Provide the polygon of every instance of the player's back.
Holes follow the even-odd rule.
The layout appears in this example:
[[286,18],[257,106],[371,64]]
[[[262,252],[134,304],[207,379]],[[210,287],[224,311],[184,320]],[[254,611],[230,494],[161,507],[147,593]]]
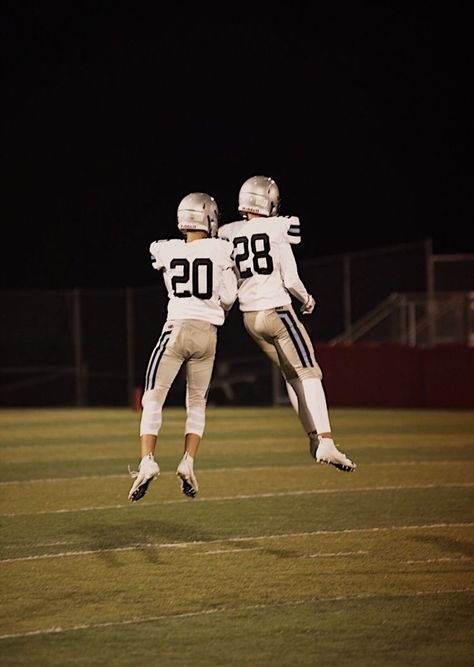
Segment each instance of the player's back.
[[149,246],[154,269],[163,270],[163,275],[169,298],[168,309],[168,319],[201,319],[220,326],[225,320],[224,312],[219,300],[220,291],[223,280],[223,271],[232,266],[231,254],[232,246],[229,242],[215,238],[205,238],[187,243],[180,239],[156,241]]
[[238,298],[241,311],[263,310],[290,304],[292,299],[284,285],[281,273],[283,260],[281,250],[283,245],[299,242],[299,220],[295,217],[283,217],[277,216],[268,218],[253,218],[249,221],[241,220],[226,224],[219,228],[219,236],[232,242],[234,249],[234,261],[238,272],[239,282]]

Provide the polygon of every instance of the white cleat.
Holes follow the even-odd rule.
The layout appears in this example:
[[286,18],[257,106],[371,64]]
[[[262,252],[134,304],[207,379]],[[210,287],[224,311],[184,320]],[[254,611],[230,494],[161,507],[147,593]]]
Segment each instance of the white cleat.
[[198,494],[198,485],[193,468],[193,459],[186,453],[178,466],[176,474],[181,479],[181,491],[187,496],[193,498]]
[[321,438],[318,440],[314,440],[310,438],[310,453],[318,463],[332,465],[342,471],[351,472],[356,468],[356,464],[352,461],[344,454],[338,450],[332,439],[328,438]]
[[148,454],[141,460],[137,471],[131,471],[129,466],[129,473],[135,480],[129,492],[128,499],[132,501],[139,501],[145,494],[151,481],[157,478],[160,473],[159,467],[152,454]]

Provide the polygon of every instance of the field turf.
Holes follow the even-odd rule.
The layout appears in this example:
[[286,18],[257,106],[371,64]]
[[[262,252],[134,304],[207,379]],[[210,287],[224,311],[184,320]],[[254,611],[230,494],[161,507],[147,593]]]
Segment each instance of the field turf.
[[4,667],[132,666],[189,667],[408,666],[469,666],[474,664],[473,563],[474,411],[445,411],[333,409],[330,418],[339,448],[358,463],[353,474],[316,464],[309,454],[307,439],[290,407],[263,408],[208,408],[206,429],[195,468],[200,488],[196,500],[183,497],[175,471],[182,452],[184,409],[166,408],[156,457],[162,472],[141,501],[130,504],[128,465],[135,469],[139,461],[138,414],[128,409],[0,410],[1,575],[0,664]]

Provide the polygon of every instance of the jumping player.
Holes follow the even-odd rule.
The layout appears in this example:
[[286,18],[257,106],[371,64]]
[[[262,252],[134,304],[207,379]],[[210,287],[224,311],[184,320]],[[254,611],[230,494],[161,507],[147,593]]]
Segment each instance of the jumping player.
[[312,343],[306,330],[292,306],[292,296],[301,303],[300,310],[301,315],[312,314],[316,301],[307,291],[299,276],[296,262],[291,245],[300,242],[300,223],[298,218],[278,216],[280,197],[278,185],[269,177],[259,175],[247,179],[239,190],[238,209],[243,219],[220,226],[218,233],[220,237],[233,243],[234,259],[238,275],[238,299],[245,329],[265,353],[279,368],[285,380],[290,400],[309,438],[310,453],[319,464],[330,464],[343,471],[352,472],[356,466],[334,443],[322,380],[322,372],[316,360]]
[[186,363],[186,414],[184,454],[177,468],[183,494],[194,498],[199,490],[194,470],[194,463],[204,430],[207,398],[215,358],[218,327],[224,323],[226,310],[231,308],[237,297],[237,281],[231,256],[233,248],[230,243],[217,237],[219,210],[214,198],[205,193],[189,193],[180,203],[177,211],[178,227],[186,239],[161,240],[151,243],[150,250],[153,268],[162,272],[169,298],[167,318],[158,341],[151,354],[146,372],[140,427],[141,459],[137,472],[130,472],[134,480],[128,496],[131,501],[138,501],[144,496],[151,481],[159,475],[159,467],[154,458],[158,435],[162,424],[162,409],[169,390],[183,363]]

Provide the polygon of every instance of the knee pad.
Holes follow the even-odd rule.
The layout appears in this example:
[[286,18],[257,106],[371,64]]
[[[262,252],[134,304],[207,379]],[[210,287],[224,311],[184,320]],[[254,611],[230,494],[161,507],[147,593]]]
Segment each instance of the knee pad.
[[140,425],[140,436],[151,434],[157,436],[161,427],[162,419],[162,407],[168,391],[166,388],[160,387],[156,387],[155,389],[146,391],[144,392],[142,400],[142,413]]
[[298,378],[302,381],[310,379],[322,380],[323,375],[321,369],[317,363],[315,366],[311,367],[303,368],[299,369],[297,374]]
[[205,424],[206,398],[197,394],[196,392],[190,392],[188,387],[186,398],[186,409],[187,415],[185,427],[185,434],[189,433],[193,433],[202,437],[204,430]]
[[202,405],[195,404],[187,406],[187,415],[185,427],[185,434],[192,433],[196,434],[202,437],[204,431],[205,423],[205,412],[206,406],[204,401]]

